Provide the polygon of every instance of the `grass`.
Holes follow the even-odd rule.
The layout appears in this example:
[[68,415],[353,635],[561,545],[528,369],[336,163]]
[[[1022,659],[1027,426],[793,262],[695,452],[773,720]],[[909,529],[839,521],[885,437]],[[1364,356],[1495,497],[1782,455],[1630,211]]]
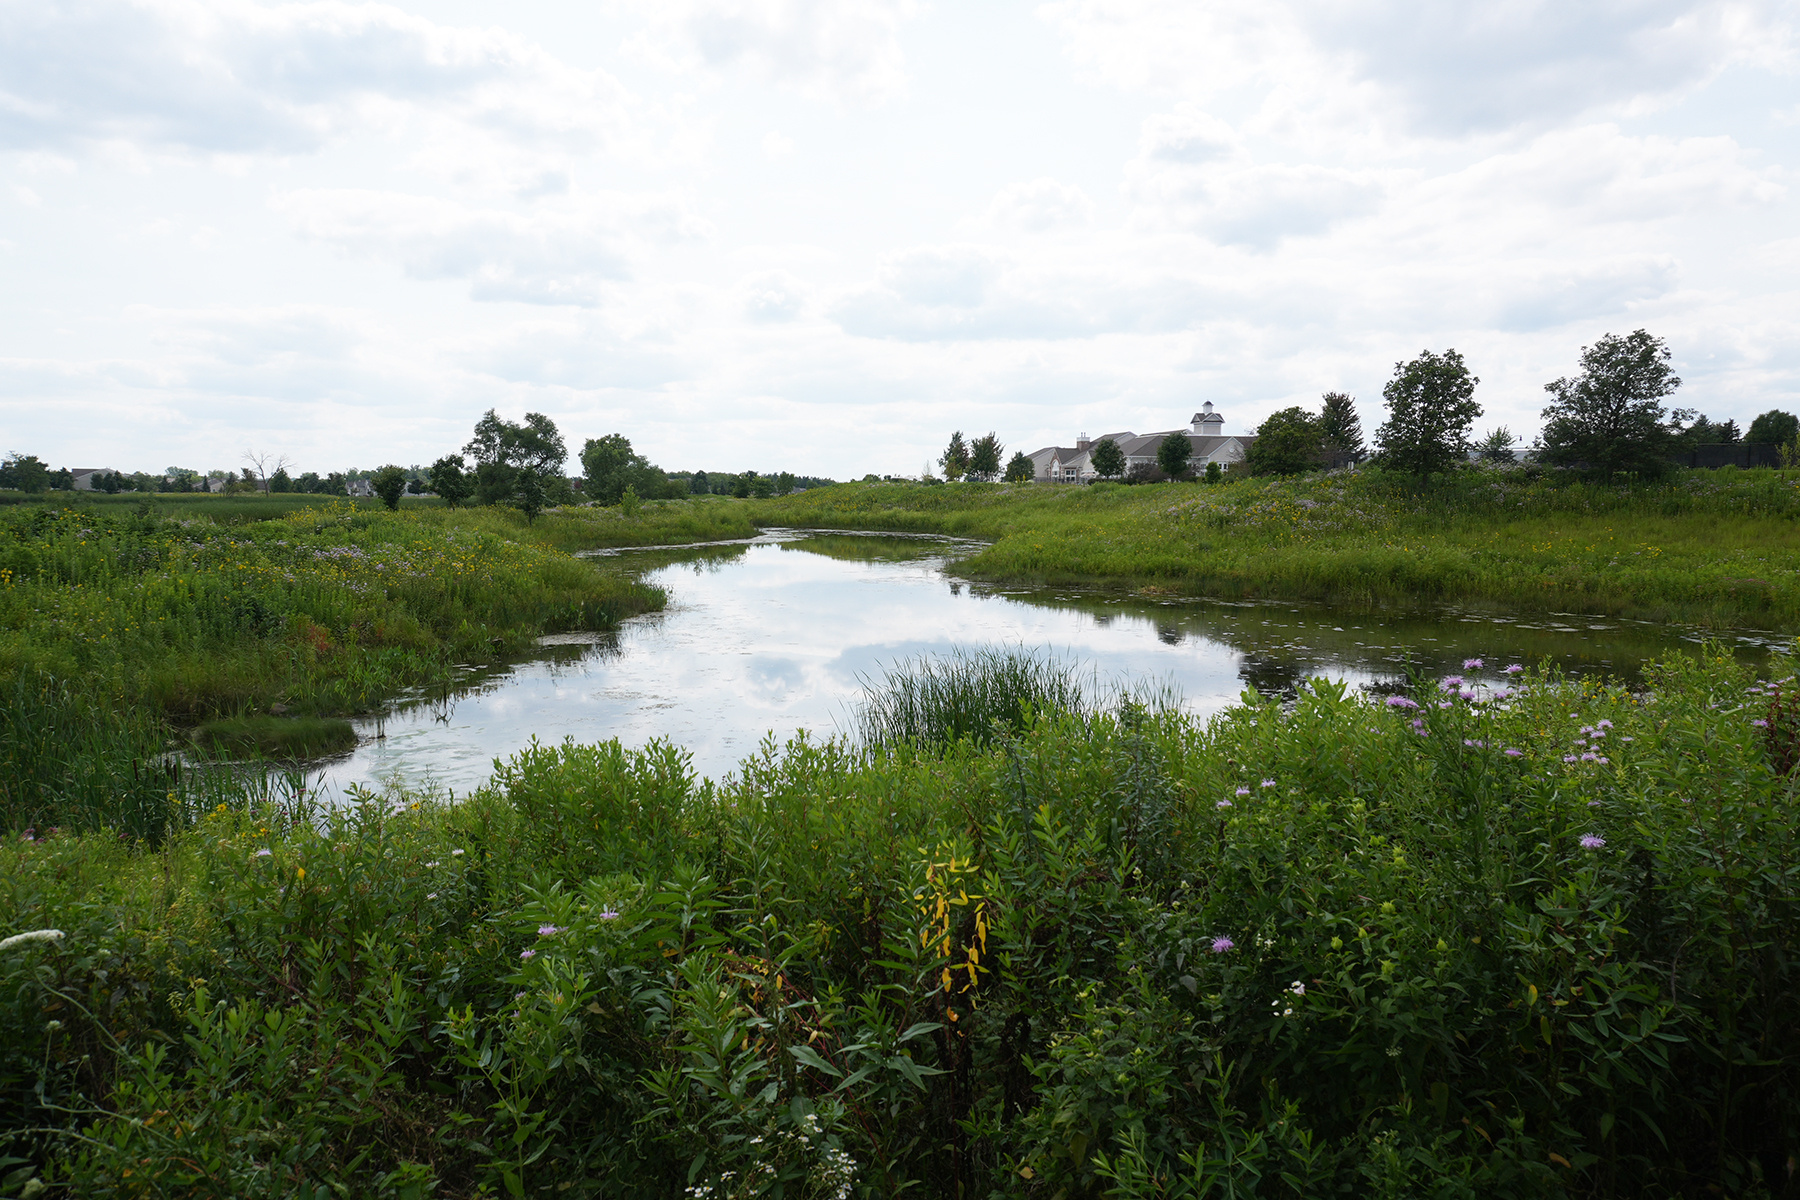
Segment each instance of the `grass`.
[[350,722],[339,718],[260,715],[219,719],[204,723],[193,731],[193,743],[207,752],[244,758],[295,760],[321,756],[353,748],[358,740]]
[[984,745],[994,738],[1013,735],[1029,724],[1032,712],[1087,713],[1092,707],[1092,688],[1081,678],[1078,667],[1043,652],[1011,647],[977,647],[940,656],[925,656],[893,665],[879,682],[864,680],[864,699],[856,714],[855,725],[864,742],[871,745],[942,745],[968,739]]
[[1563,481],[1519,469],[1475,469],[1428,485],[1370,470],[1275,480],[1246,479],[1213,486],[1193,484],[1061,486],[844,484],[756,504],[759,523],[828,528],[942,533],[991,540],[993,544],[961,561],[958,571],[995,581],[1052,582],[1114,580],[1129,586],[1229,598],[1305,599],[1360,606],[1482,602],[1524,611],[1575,611],[1730,627],[1800,630],[1800,475],[1769,470],[1683,471],[1662,483],[1613,485]]
[[69,1195],[365,1196],[1239,1196],[1654,1197],[1779,1194],[1800,1143],[1800,836],[1793,769],[1800,747],[1793,680],[1759,683],[1723,655],[1668,661],[1641,692],[1529,673],[1503,699],[1431,679],[1384,703],[1317,682],[1291,704],[1248,702],[1206,721],[1131,705],[1038,714],[1002,737],[866,747],[800,738],[757,754],[722,784],[697,781],[676,747],[533,746],[460,803],[395,793],[327,814],[288,800],[231,798],[155,847],[100,831],[0,843],[0,931],[61,930],[0,951],[0,1122],[19,1170]]

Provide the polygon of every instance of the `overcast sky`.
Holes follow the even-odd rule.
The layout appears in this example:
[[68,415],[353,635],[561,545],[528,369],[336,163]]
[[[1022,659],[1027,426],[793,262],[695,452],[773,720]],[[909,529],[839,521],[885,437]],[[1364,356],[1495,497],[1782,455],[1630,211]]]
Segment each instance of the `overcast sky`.
[[1800,17],[1794,3],[1667,0],[1062,0],[1052,3],[832,0],[428,0],[391,4],[168,0],[0,0],[0,266],[6,281],[0,343],[0,450],[34,453],[57,466],[238,467],[247,449],[287,454],[301,471],[423,463],[459,448],[482,411],[550,414],[571,444],[617,431],[666,468],[917,474],[958,427],[1027,451],[1086,432],[1168,430],[1211,399],[1233,433],[1331,389],[1351,392],[1371,434],[1396,360],[1456,347],[1481,379],[1478,428],[1537,432],[1544,391],[1598,335],[1643,327],[1668,340],[1685,383],[1675,401],[1741,424],[1772,406],[1800,412]]

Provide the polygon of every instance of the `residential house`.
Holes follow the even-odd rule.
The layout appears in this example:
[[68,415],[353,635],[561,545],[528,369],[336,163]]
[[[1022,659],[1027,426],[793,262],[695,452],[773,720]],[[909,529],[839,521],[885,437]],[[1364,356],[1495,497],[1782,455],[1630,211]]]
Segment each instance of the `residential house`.
[[118,473],[112,468],[76,468],[71,470],[71,485],[74,490],[90,491],[95,489],[95,477],[99,475],[108,475]]
[[1089,483],[1099,478],[1092,465],[1091,456],[1093,448],[1108,438],[1118,445],[1124,457],[1126,474],[1139,467],[1156,467],[1159,446],[1170,433],[1185,433],[1191,445],[1190,469],[1203,472],[1207,465],[1215,462],[1226,466],[1243,461],[1246,451],[1256,438],[1253,434],[1227,435],[1223,432],[1224,420],[1209,400],[1193,415],[1189,429],[1157,432],[1139,435],[1127,430],[1089,438],[1084,432],[1073,447],[1045,447],[1027,456],[1033,461],[1036,482]]

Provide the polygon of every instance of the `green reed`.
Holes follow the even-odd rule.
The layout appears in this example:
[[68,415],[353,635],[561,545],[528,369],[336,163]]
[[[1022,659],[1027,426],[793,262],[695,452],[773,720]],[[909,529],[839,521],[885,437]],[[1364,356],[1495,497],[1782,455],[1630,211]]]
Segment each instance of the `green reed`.
[[955,649],[943,655],[924,655],[892,665],[879,681],[862,679],[864,695],[853,720],[859,737],[868,745],[942,745],[966,739],[981,745],[1024,728],[1033,713],[1085,715],[1095,709],[1095,680],[1084,676],[1079,666],[1033,648],[993,646]]

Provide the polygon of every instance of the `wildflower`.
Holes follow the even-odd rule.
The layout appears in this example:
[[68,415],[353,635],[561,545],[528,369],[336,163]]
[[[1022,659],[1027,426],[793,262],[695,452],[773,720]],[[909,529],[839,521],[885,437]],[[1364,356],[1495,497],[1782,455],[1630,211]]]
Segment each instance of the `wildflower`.
[[1508,747],[1503,752],[1504,756],[1511,758],[1523,757],[1524,752],[1515,748]]
[[1590,750],[1578,756],[1580,761],[1597,761],[1599,756]]
[[537,932],[539,937],[547,937],[554,936],[562,932],[566,931],[566,927],[560,927],[553,924],[544,924],[539,927]]
[[462,848],[452,849],[452,857],[461,856],[466,852]]
[[1276,781],[1273,779],[1264,779],[1261,783],[1262,788],[1271,788],[1276,786]]
[[1584,834],[1580,839],[1580,844],[1583,848],[1591,850],[1603,848],[1606,843],[1603,837],[1595,834]]
[[434,892],[426,895],[426,900],[438,900],[439,894]]
[[1421,718],[1416,718],[1411,722],[1411,726],[1416,730],[1423,731],[1424,727],[1424,720]]
[[1222,799],[1216,803],[1216,808],[1221,809],[1227,809],[1233,807],[1232,801],[1228,799]]
[[1482,668],[1484,664],[1482,658],[1471,658],[1464,661],[1463,666],[1464,670],[1470,670]]
[[435,861],[424,863],[425,868],[430,869],[438,867],[439,863]]
[[1760,719],[1755,719],[1751,722],[1753,726],[1761,728],[1768,728],[1768,721],[1764,719]]
[[1415,710],[1420,707],[1416,701],[1404,696],[1389,696],[1385,702],[1388,707],[1399,709],[1411,709]]
[[1580,761],[1577,755],[1565,755],[1562,760],[1565,763],[1575,763]]
[[1437,706],[1441,709],[1448,709],[1453,707],[1452,702],[1448,701],[1440,701]]
[[598,919],[606,921],[616,920],[620,914],[609,906],[601,911],[598,915]]
[[1297,980],[1290,984],[1288,991],[1292,994],[1298,996],[1304,996],[1306,991],[1304,983]]
[[1463,677],[1458,675],[1453,675],[1445,678],[1440,685],[1443,691],[1453,691],[1462,686],[1465,681]]
[[1601,729],[1601,730],[1613,728],[1613,722],[1608,719],[1602,718],[1597,724],[1597,729]]
[[259,858],[272,856],[272,850],[267,848],[263,848],[256,851],[253,857]]
[[1472,701],[1477,699],[1477,693],[1471,690],[1463,689],[1458,694],[1460,699],[1467,701]]
[[523,960],[528,960],[536,956],[536,950],[528,948],[521,951],[519,957]]
[[1609,765],[1609,759],[1604,756],[1596,756],[1594,761],[1601,765]]
[[1238,796],[1247,796],[1251,794],[1251,789],[1246,786],[1237,788],[1235,794]]
[[60,929],[42,929],[17,934],[0,941],[0,951],[35,942],[57,942],[63,939],[65,935]]
[[1504,668],[1502,673],[1510,675],[1515,675],[1523,672],[1524,668],[1521,664],[1513,663]]
[[1211,945],[1211,952],[1217,954],[1225,953],[1235,948],[1235,944],[1232,939],[1227,936],[1221,936],[1214,939]]
[[1587,801],[1587,806],[1591,808],[1596,808],[1601,806],[1601,801],[1598,799]]

